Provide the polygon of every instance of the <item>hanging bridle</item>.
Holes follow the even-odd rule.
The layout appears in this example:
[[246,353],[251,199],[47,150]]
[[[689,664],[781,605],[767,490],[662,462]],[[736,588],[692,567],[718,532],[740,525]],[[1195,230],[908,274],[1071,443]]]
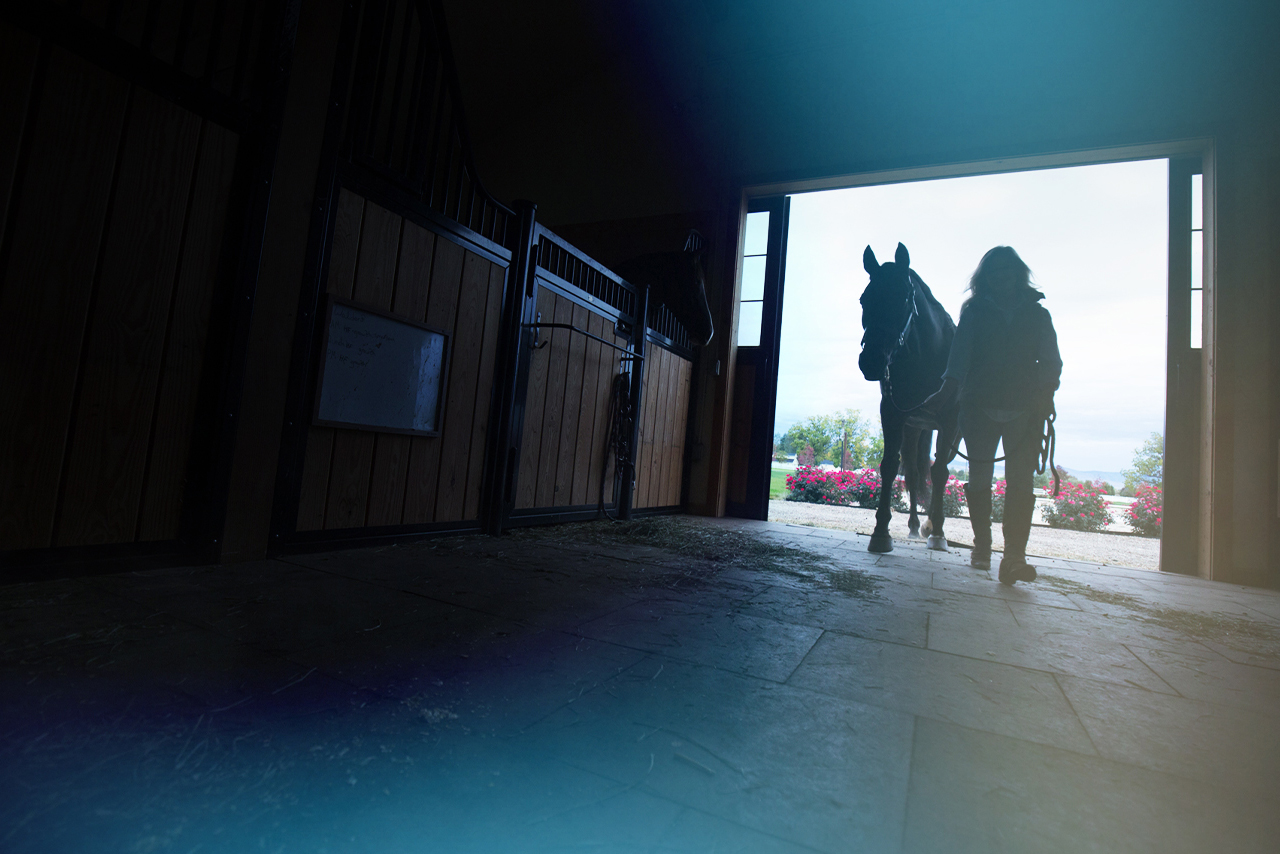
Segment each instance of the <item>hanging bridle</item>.
[[887,355],[884,373],[881,382],[887,392],[885,396],[898,412],[907,413],[918,407],[905,409],[898,405],[894,398],[891,377],[891,366],[895,355],[905,346],[919,313],[917,302],[917,290],[914,279],[908,271],[907,279],[910,290],[909,298],[910,309],[900,334]]

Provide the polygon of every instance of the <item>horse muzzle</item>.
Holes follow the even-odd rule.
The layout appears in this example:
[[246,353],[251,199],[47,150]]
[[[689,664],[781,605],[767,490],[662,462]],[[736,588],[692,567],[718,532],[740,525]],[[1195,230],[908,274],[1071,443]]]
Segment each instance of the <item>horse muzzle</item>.
[[877,382],[883,379],[887,368],[887,359],[881,354],[864,349],[859,356],[858,365],[865,379],[872,382]]

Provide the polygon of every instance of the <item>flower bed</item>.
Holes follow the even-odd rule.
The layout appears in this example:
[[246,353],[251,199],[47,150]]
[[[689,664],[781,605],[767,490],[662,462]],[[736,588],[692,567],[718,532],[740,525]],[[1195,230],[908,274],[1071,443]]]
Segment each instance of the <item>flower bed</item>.
[[1134,500],[1126,512],[1129,523],[1136,533],[1149,537],[1160,537],[1162,530],[1162,488],[1152,485],[1144,485],[1137,488]]
[[949,476],[944,489],[943,502],[943,512],[946,517],[959,517],[967,502],[963,487],[965,483],[953,476]]
[[1046,523],[1051,527],[1073,530],[1099,532],[1104,530],[1113,522],[1108,509],[1110,505],[1105,499],[1101,488],[1090,483],[1062,483],[1059,495],[1055,498],[1052,506],[1045,507],[1043,512]]
[[[870,468],[853,471],[837,471],[803,466],[786,479],[787,492],[786,500],[824,504],[873,508],[878,504],[881,481],[878,470]],[[895,500],[900,496],[903,485],[900,479],[895,482],[894,495]]]
[[1002,523],[1004,514],[1006,487],[1006,480],[1002,478],[996,481],[992,490],[991,517],[992,522],[997,523]]

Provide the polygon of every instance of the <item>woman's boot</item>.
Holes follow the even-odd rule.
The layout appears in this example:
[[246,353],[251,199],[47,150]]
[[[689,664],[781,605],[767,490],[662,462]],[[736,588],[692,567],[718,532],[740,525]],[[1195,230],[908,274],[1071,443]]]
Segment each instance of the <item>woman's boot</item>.
[[965,483],[964,490],[974,536],[974,546],[969,563],[976,569],[990,570],[992,536],[991,535],[991,509],[992,501],[990,489],[978,489],[974,483]]
[[1035,581],[1037,576],[1035,568],[1026,563],[1025,552],[1028,541],[1035,501],[1033,495],[1015,497],[1007,493],[1005,501],[1004,522],[1003,526],[1005,547],[999,570],[999,579],[1002,584],[1011,585],[1018,581]]

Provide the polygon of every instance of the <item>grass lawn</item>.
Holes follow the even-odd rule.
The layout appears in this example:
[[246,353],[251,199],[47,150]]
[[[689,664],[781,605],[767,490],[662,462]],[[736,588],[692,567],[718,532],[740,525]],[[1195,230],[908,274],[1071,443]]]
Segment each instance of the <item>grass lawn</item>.
[[793,472],[787,469],[771,468],[771,474],[769,496],[770,499],[780,499],[784,497],[786,493],[786,477]]

